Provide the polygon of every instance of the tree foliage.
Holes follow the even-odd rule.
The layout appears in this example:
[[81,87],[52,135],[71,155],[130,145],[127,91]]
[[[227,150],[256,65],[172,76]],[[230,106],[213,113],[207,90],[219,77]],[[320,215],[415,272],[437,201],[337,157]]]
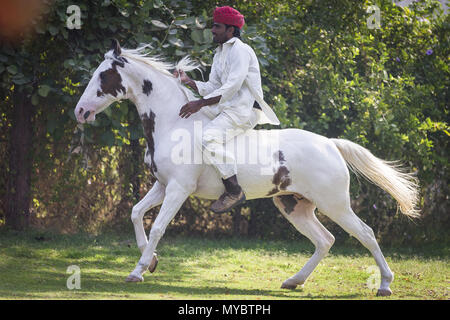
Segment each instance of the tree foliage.
[[[448,150],[449,20],[433,1],[420,1],[404,9],[387,0],[373,1],[286,1],[230,2],[247,17],[242,39],[255,49],[261,64],[265,97],[279,115],[283,127],[301,128],[327,136],[347,138],[366,147],[379,157],[388,160],[400,160],[418,174],[422,188],[423,219],[413,224],[396,213],[396,203],[379,188],[352,177],[353,209],[386,240],[433,240],[445,238],[444,225],[448,225]],[[102,60],[112,38],[118,39],[123,47],[133,48],[145,43],[153,54],[161,54],[174,62],[188,53],[204,66],[207,76],[214,49],[210,32],[212,9],[220,3],[213,1],[151,0],[147,1],[103,0],[81,2],[81,29],[67,29],[68,7],[74,3],[67,0],[54,0],[34,25],[34,31],[18,43],[2,41],[0,55],[1,172],[0,181],[1,217],[6,211],[9,181],[12,175],[8,155],[14,146],[11,134],[14,94],[24,95],[33,107],[33,135],[30,214],[32,225],[72,232],[82,230],[97,232],[105,227],[130,228],[129,217],[132,206],[152,185],[148,169],[143,166],[143,137],[141,125],[134,106],[128,102],[117,103],[98,116],[93,125],[76,125],[73,113],[76,104],[92,73]],[[214,218],[208,210],[208,202],[191,198],[184,206],[173,225],[173,231],[194,233],[243,233],[255,236],[296,237],[295,232],[267,200],[252,201],[229,215]],[[367,10],[372,4],[380,8],[381,28],[370,29],[367,23],[370,14]],[[324,220],[336,235],[344,233]],[[158,210],[152,210],[147,219],[149,225]]]

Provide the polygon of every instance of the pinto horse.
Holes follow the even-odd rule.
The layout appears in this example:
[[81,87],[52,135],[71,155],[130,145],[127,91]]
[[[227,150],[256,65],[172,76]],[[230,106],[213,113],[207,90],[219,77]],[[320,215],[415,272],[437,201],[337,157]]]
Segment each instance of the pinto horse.
[[[282,288],[293,289],[303,284],[334,243],[334,237],[319,221],[314,214],[316,208],[361,242],[372,254],[380,270],[381,280],[377,295],[386,296],[391,294],[390,285],[394,277],[382,253],[371,228],[358,218],[351,208],[349,190],[350,179],[349,168],[388,192],[397,202],[401,212],[410,217],[419,217],[419,212],[416,208],[418,200],[418,181],[412,174],[406,173],[393,163],[384,161],[374,156],[371,152],[359,145],[344,139],[332,139],[299,129],[250,130],[242,135],[245,139],[234,137],[231,141],[241,150],[247,151],[255,147],[270,149],[269,161],[263,164],[258,161],[237,161],[237,177],[248,199],[271,198],[283,216],[315,244],[315,252],[301,270],[282,283]],[[125,280],[129,282],[143,281],[143,274],[148,270],[153,272],[157,262],[155,249],[166,229],[186,199],[191,195],[206,199],[217,199],[225,190],[217,171],[208,163],[201,161],[189,161],[192,149],[187,139],[178,139],[185,133],[194,138],[199,135],[196,129],[211,120],[210,107],[205,107],[185,120],[179,116],[179,109],[189,101],[196,100],[194,94],[183,86],[170,70],[192,71],[196,66],[187,57],[175,65],[145,54],[142,49],[121,49],[117,41],[113,41],[112,48],[105,55],[105,59],[95,71],[75,109],[76,120],[81,123],[95,121],[95,115],[101,112],[113,102],[128,99],[134,103],[142,121],[147,144],[144,161],[148,164],[157,180],[149,192],[133,207],[131,216],[141,257],[135,268]],[[162,205],[147,239],[143,225],[143,216],[150,209],[158,205]],[[185,153],[179,162],[180,149]]]

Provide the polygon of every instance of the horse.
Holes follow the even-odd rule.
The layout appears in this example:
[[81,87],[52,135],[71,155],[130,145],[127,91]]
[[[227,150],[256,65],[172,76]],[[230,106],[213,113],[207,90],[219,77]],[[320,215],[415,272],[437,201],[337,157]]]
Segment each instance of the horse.
[[[316,208],[361,242],[372,254],[380,271],[381,279],[377,296],[388,296],[392,294],[390,286],[394,276],[385,259],[372,230],[352,211],[350,199],[350,171],[355,172],[386,191],[395,199],[401,212],[411,218],[419,217],[418,202],[418,179],[395,163],[377,158],[367,149],[349,140],[330,138],[296,128],[286,129],[250,130],[242,135],[247,139],[231,139],[241,150],[247,151],[255,146],[263,146],[271,152],[264,163],[236,160],[237,176],[248,200],[262,198],[272,198],[275,206],[288,221],[314,244],[316,250],[301,270],[282,283],[281,288],[294,289],[298,286],[303,286],[308,277],[334,244],[335,238],[320,222],[315,215]],[[199,135],[197,126],[208,123],[212,117],[207,106],[186,119],[179,116],[179,109],[189,101],[197,99],[194,94],[184,86],[171,70],[191,71],[198,67],[191,59],[185,57],[177,64],[170,63],[159,57],[144,53],[145,46],[134,49],[121,48],[117,41],[113,41],[111,49],[104,54],[105,59],[94,72],[74,111],[78,123],[94,122],[95,116],[114,102],[127,99],[134,103],[141,118],[147,145],[144,160],[157,180],[150,190],[132,209],[131,218],[141,256],[135,268],[124,281],[131,282],[141,282],[146,271],[154,272],[157,261],[155,250],[167,227],[189,195],[207,199],[217,199],[225,190],[217,170],[203,161],[185,161],[190,157],[176,157],[183,149],[188,156],[194,147],[185,145],[186,141],[180,138],[185,133],[194,138]],[[160,205],[160,209],[147,238],[143,224],[143,216],[149,209]]]

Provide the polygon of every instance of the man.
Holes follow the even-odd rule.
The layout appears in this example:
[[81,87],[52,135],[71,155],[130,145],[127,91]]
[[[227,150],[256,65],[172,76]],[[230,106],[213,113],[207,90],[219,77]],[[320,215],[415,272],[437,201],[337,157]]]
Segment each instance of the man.
[[[181,78],[182,83],[189,86],[204,98],[190,102],[183,106],[178,114],[185,119],[205,106],[210,106],[209,111],[214,113],[215,118],[203,128],[202,145],[204,149],[204,154],[212,165],[214,165],[220,174],[225,187],[225,192],[211,205],[211,210],[217,213],[226,212],[245,201],[245,195],[237,180],[235,159],[233,154],[225,148],[225,143],[235,136],[253,128],[258,124],[268,123],[278,125],[279,121],[275,114],[263,99],[259,66],[257,58],[252,48],[240,40],[240,31],[245,23],[243,15],[233,8],[227,6],[216,8],[213,15],[213,23],[212,27],[213,41],[219,45],[214,56],[208,82],[195,81],[191,79],[181,70],[175,71],[174,75]],[[222,161],[218,161],[218,155],[223,156]]]

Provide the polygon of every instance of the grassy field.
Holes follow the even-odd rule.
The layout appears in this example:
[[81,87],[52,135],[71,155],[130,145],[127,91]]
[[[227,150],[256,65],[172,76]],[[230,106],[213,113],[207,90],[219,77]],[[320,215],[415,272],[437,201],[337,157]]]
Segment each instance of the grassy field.
[[[296,299],[449,299],[450,279],[448,249],[444,246],[432,246],[420,248],[398,248],[382,249],[395,276],[392,286],[394,296],[383,298],[375,297],[376,290],[366,286],[375,262],[366,249],[359,245],[335,245],[328,256],[320,263],[303,288],[292,291],[280,289],[282,281],[294,274],[306,263],[313,251],[313,246],[304,239],[295,242],[230,239],[208,240],[196,238],[163,238],[158,248],[159,264],[155,274],[145,273],[143,283],[125,283],[124,280],[140,258],[132,233],[128,237],[110,236],[72,236],[0,233],[0,299],[243,299]],[[68,290],[66,283],[71,274],[65,273],[71,264],[80,267],[81,289]]]

